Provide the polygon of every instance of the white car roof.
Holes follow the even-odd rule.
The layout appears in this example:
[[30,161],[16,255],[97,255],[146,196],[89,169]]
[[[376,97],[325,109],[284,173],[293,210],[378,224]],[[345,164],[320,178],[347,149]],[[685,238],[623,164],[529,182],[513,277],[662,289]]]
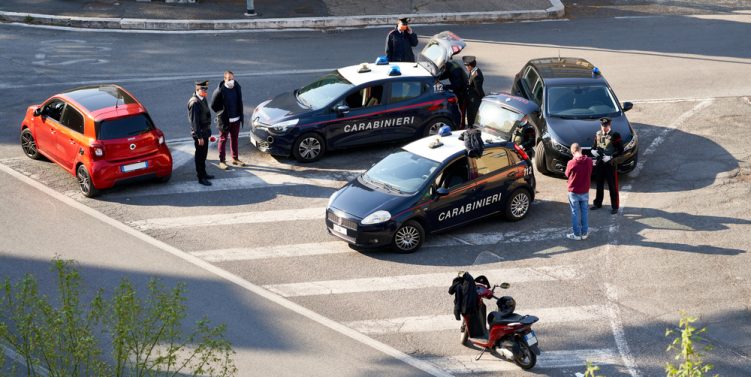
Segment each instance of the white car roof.
[[[367,67],[371,70],[368,72],[360,73],[358,72],[362,66],[361,64],[341,68],[337,70],[343,77],[355,85],[359,85],[365,83],[383,79],[403,77],[433,77],[424,67],[416,63],[411,63],[395,62],[384,65],[378,65],[371,63],[367,63]],[[394,65],[399,67],[401,74],[400,76],[389,76],[389,72]]]
[[[434,142],[438,136],[436,135],[425,137],[415,141],[403,147],[404,150],[420,156],[440,163],[450,158],[459,152],[465,150],[465,145],[463,140],[459,140],[459,136],[465,131],[453,131],[450,136],[439,137],[443,145],[436,148],[430,148],[430,144]],[[501,142],[506,140],[487,133],[482,133],[481,136],[485,143],[490,141],[495,142]]]

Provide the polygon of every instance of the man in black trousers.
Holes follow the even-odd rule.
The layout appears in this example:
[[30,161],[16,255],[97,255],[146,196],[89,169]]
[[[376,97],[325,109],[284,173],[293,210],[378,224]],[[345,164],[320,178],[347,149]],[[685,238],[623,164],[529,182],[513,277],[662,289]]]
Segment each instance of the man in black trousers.
[[464,56],[463,61],[469,73],[467,100],[467,120],[466,124],[468,128],[472,128],[474,124],[482,99],[485,95],[483,88],[484,77],[481,71],[477,66],[476,58],[473,56]]
[[611,119],[606,117],[600,118],[601,128],[595,135],[595,142],[591,153],[595,159],[594,173],[596,182],[596,195],[590,210],[596,210],[602,207],[604,196],[604,182],[607,181],[610,196],[611,214],[617,214],[619,209],[618,175],[617,168],[617,158],[623,154],[623,146],[620,134],[611,130]]
[[207,157],[209,144],[209,138],[211,134],[211,115],[207,99],[208,81],[197,81],[195,84],[195,90],[188,102],[188,116],[192,130],[191,134],[194,140],[195,150],[195,164],[199,184],[206,186],[210,186],[213,184],[208,180],[214,177],[206,173],[206,169],[205,162]]

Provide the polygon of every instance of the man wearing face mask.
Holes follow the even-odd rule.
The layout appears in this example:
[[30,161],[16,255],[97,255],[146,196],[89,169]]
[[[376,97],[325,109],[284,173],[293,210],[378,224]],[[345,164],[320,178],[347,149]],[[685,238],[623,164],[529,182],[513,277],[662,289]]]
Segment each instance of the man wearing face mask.
[[418,37],[409,26],[409,18],[400,18],[397,27],[388,34],[386,42],[386,54],[389,62],[416,62],[412,48],[418,45]]
[[247,165],[238,158],[239,149],[238,144],[238,135],[244,119],[243,114],[243,108],[242,93],[240,84],[235,81],[233,72],[228,70],[224,74],[224,81],[220,82],[212,94],[211,105],[212,110],[216,113],[217,125],[220,131],[220,135],[218,144],[219,154],[219,168],[226,171],[229,167],[226,163],[226,146],[227,138],[230,137],[230,147],[232,155],[232,165],[243,167]]
[[194,140],[195,150],[195,157],[194,157],[198,180],[201,185],[210,186],[213,184],[208,180],[214,177],[206,173],[205,161],[207,157],[209,141],[211,134],[211,116],[209,106],[207,101],[208,81],[195,81],[195,90],[188,102],[188,116],[191,126],[191,134]]

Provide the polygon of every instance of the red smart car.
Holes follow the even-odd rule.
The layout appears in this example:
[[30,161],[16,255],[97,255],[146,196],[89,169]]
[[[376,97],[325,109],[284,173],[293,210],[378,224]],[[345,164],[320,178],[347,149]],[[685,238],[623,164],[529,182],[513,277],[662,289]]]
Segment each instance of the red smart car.
[[40,105],[30,106],[22,123],[20,141],[24,153],[34,160],[43,156],[57,163],[77,177],[82,193],[89,198],[97,195],[100,190],[131,181],[150,178],[165,182],[170,179],[172,170],[172,156],[166,144],[163,132],[155,127],[146,109],[128,92],[116,85],[102,85],[77,88],[53,96]]

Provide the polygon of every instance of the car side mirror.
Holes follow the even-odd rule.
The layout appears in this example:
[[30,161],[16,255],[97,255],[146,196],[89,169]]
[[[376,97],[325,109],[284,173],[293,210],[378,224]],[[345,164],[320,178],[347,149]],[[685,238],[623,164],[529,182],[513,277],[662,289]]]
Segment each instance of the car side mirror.
[[42,115],[42,107],[39,107],[35,109],[33,113],[34,116],[38,116]]
[[339,105],[334,108],[334,110],[339,114],[345,114],[349,112],[350,111],[350,107],[346,105]]
[[439,197],[448,195],[449,194],[449,190],[447,188],[443,187],[439,187],[435,192]]
[[623,111],[625,112],[633,108],[633,103],[629,102],[624,102],[622,108]]

